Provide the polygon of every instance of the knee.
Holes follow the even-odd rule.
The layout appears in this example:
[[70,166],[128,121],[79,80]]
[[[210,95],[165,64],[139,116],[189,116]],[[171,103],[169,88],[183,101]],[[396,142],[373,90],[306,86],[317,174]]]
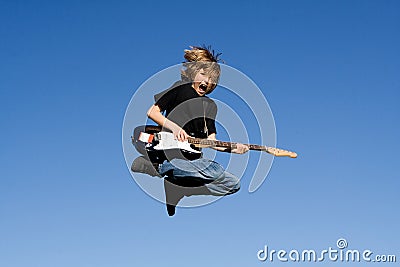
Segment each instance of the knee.
[[231,183],[228,186],[227,196],[228,195],[233,194],[239,191],[241,187],[240,182],[240,180],[239,179],[235,177],[235,179],[231,179]]
[[238,181],[232,188],[230,191],[230,194],[233,194],[239,191],[240,189],[240,181]]

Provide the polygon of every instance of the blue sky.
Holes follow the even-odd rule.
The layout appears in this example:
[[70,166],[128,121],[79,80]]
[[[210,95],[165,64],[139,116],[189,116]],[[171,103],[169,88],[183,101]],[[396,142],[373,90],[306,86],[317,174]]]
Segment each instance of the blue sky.
[[[0,151],[1,180],[0,195],[0,266],[34,266],[263,266],[271,263],[258,261],[256,253],[266,245],[273,249],[324,249],[334,247],[338,238],[346,238],[350,249],[370,249],[376,254],[399,254],[399,175],[397,163],[399,127],[400,51],[400,3],[396,1],[203,1],[199,2],[69,1],[0,1],[0,122],[1,126]],[[249,76],[263,92],[273,112],[277,134],[277,146],[293,149],[299,153],[299,159],[276,158],[266,181],[254,194],[246,191],[252,177],[242,177],[242,191],[209,205],[197,208],[180,208],[172,219],[167,216],[164,205],[145,194],[134,181],[126,165],[121,144],[121,134],[125,111],[132,96],[144,81],[157,72],[182,61],[182,52],[188,45],[211,44],[228,64]],[[308,264],[290,262],[294,267]],[[330,265],[334,263],[326,261],[319,265]],[[363,264],[347,263],[347,267]]]

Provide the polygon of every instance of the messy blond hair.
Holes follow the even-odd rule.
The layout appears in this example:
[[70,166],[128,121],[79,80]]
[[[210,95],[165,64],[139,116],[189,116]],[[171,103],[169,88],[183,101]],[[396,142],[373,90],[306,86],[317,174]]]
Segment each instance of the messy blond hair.
[[183,62],[183,67],[181,74],[182,81],[187,82],[193,82],[196,75],[201,69],[210,77],[211,81],[207,94],[212,92],[218,84],[221,70],[218,62],[221,61],[218,57],[222,54],[220,53],[215,54],[214,50],[211,50],[211,47],[204,47],[191,46],[190,49],[184,50],[184,57],[187,61]]

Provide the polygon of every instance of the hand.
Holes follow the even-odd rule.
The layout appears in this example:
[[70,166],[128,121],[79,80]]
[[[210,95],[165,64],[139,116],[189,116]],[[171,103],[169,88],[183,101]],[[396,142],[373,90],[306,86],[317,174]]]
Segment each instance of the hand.
[[247,153],[245,152],[249,151],[249,147],[248,146],[243,144],[238,143],[237,142],[236,147],[235,149],[232,149],[231,153],[242,154]]
[[178,129],[177,127],[177,129],[173,131],[174,137],[176,139],[179,141],[183,141],[182,142],[187,140],[189,136],[183,129],[179,127]]

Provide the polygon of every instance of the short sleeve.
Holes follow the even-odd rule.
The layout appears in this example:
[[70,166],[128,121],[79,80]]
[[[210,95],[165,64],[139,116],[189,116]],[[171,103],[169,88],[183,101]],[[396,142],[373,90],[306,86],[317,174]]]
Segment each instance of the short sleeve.
[[161,111],[170,110],[173,103],[175,102],[176,98],[177,88],[172,87],[154,96],[155,101],[155,105],[159,106],[159,107]]

